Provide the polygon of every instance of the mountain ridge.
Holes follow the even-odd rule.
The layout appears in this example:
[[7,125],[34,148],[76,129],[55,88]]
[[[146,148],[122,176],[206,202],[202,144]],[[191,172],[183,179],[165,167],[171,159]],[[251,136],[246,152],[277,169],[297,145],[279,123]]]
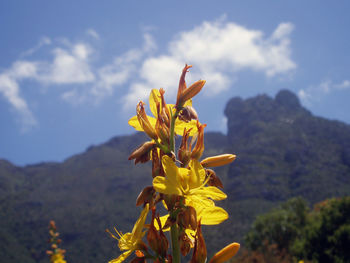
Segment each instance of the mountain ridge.
[[[281,90],[273,99],[265,94],[243,100],[237,96],[229,100],[225,109],[228,128],[227,135],[219,132],[205,132],[205,146],[204,157],[229,152],[237,155],[237,159],[231,165],[215,169],[218,175],[223,181],[228,198],[218,204],[230,212],[230,219],[218,226],[204,228],[210,254],[224,246],[230,241],[240,241],[257,215],[264,212],[293,196],[303,196],[312,204],[328,197],[350,195],[350,125],[313,116],[311,112],[301,106],[297,96],[288,90]],[[0,249],[0,255],[5,261],[46,262],[45,245],[47,224],[51,218],[55,220],[64,240],[62,247],[68,249],[67,260],[71,262],[103,262],[117,256],[116,242],[105,235],[104,229],[115,227],[128,232],[138,214],[138,210],[135,206],[135,199],[144,186],[151,184],[150,165],[135,165],[127,159],[130,153],[147,138],[142,132],[130,135],[116,136],[102,144],[89,146],[84,152],[69,157],[62,162],[47,162],[18,167],[5,160],[0,160],[0,212],[7,215],[0,219]]]

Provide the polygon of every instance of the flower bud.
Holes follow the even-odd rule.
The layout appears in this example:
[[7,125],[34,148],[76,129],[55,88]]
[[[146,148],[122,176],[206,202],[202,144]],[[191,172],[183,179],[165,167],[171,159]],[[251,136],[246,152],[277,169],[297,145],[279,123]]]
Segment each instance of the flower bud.
[[[178,90],[177,97],[176,106],[178,109],[182,107],[183,105],[180,105],[180,98],[182,94],[187,87],[186,86],[185,78],[186,74],[189,71],[187,70],[193,66],[189,65],[186,64],[182,71],[182,73],[180,78]],[[181,103],[183,104],[185,102]]]
[[204,80],[200,80],[194,83],[189,87],[188,88],[186,87],[185,76],[188,71],[188,69],[192,67],[193,66],[189,66],[186,64],[183,70],[180,78],[178,91],[177,96],[176,107],[178,110],[182,108],[185,102],[193,97],[200,92],[200,91],[203,87],[205,83],[205,81]]
[[141,258],[145,256],[143,252],[141,250],[137,250],[136,249],[135,254],[138,258]]
[[177,219],[178,223],[184,228],[187,229],[189,228],[193,230],[196,230],[197,226],[197,218],[196,211],[193,207],[189,206],[186,206],[183,211],[178,214]]
[[190,149],[188,145],[188,140],[191,129],[188,130],[184,129],[184,135],[183,133],[181,144],[178,151],[178,158],[181,163],[182,168],[183,167],[186,167],[190,161],[191,153]]
[[159,253],[160,248],[158,230],[157,232],[155,225],[154,227],[155,211],[156,210],[152,209],[152,218],[151,223],[147,232],[147,239],[148,243],[152,250],[157,251],[155,252]]
[[[142,190],[137,198],[136,202],[136,206],[140,206],[141,204],[152,203],[156,193],[154,188],[152,187],[154,186],[147,186]],[[154,205],[150,205],[151,208]]]
[[165,92],[163,88],[161,88],[160,87],[159,92],[161,96],[161,109],[160,114],[164,122],[167,126],[168,127],[170,127],[170,121],[171,117],[169,109],[165,102],[164,95]]
[[179,99],[179,105],[183,105],[186,101],[192,98],[200,92],[206,82],[205,80],[199,80],[192,84],[191,86],[184,90]]
[[132,154],[128,157],[128,161],[129,160],[135,159],[135,164],[139,163],[137,162],[144,163],[150,160],[150,153],[151,149],[155,146],[155,143],[151,141],[149,141],[144,143],[131,153]]
[[183,121],[188,122],[192,120],[193,119],[198,119],[198,115],[194,108],[190,106],[185,106],[181,111],[179,115],[179,119]]
[[186,231],[181,231],[179,235],[180,250],[182,255],[185,257],[190,251],[192,242],[185,232]]
[[154,129],[149,121],[144,108],[144,104],[141,100],[137,105],[136,109],[137,117],[140,124],[142,128],[149,137],[155,140],[158,138],[156,133]]
[[204,238],[201,231],[201,226],[200,221],[198,224],[197,231],[195,239],[195,244],[193,253],[192,258],[190,262],[193,263],[205,263],[207,259],[207,252]]
[[56,230],[56,228],[55,221],[51,220],[50,219],[49,228],[50,228],[54,230]]
[[213,186],[217,187],[224,188],[222,183],[220,179],[216,174],[215,171],[214,171],[210,169],[206,169],[206,174],[208,178],[209,176],[209,179],[207,183],[209,186]]
[[222,263],[227,261],[231,259],[238,251],[240,247],[240,244],[236,243],[232,243],[230,244],[216,253],[210,261],[209,263]]
[[222,166],[228,164],[232,162],[236,159],[236,155],[230,154],[221,154],[223,155],[219,155],[206,158],[201,161],[201,164],[204,168]]
[[193,159],[197,159],[197,160],[201,157],[204,150],[204,129],[206,126],[206,124],[200,124],[197,120],[198,136],[197,141],[195,146],[191,154],[191,158]]
[[157,221],[159,228],[159,249],[158,253],[164,258],[166,257],[169,246],[169,243],[167,238],[164,233],[162,229],[161,221],[160,220],[159,215],[157,215]]
[[130,263],[146,263],[146,261],[145,257],[141,257],[137,256],[137,251],[139,251],[138,249],[136,252],[135,250],[136,257],[131,260]]
[[169,129],[162,118],[161,117],[161,116],[158,112],[158,116],[155,128],[155,130],[162,143],[166,145],[169,145],[170,131]]

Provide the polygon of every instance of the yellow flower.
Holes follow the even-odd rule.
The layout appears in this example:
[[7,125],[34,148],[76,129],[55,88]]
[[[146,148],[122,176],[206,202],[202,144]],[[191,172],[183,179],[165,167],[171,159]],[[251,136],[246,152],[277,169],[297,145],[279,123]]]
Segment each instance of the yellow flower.
[[[157,104],[162,105],[161,93],[156,89],[152,89],[152,90],[149,97],[149,101],[150,109],[154,117],[147,115],[147,118],[150,124],[155,131],[155,129],[158,116],[157,105]],[[197,124],[196,120],[193,120],[189,122],[187,122],[177,119],[175,123],[175,133],[179,135],[183,135],[183,132],[186,127],[188,131],[191,127],[192,129],[189,136],[192,136],[199,131],[197,129]],[[129,125],[135,128],[135,130],[140,131],[145,131],[137,116],[133,116],[128,122]],[[175,112],[175,108],[174,105],[170,104],[166,104],[166,108],[171,110],[172,114],[176,113]],[[188,100],[185,106],[192,106],[192,101]]]
[[186,205],[194,207],[196,211],[198,220],[201,219],[202,224],[211,225],[220,223],[228,218],[228,214],[224,209],[215,206],[214,200],[222,200],[227,197],[225,193],[213,186],[206,186],[207,181],[205,171],[197,159],[192,159],[189,164],[189,168],[178,168],[169,156],[163,156],[162,163],[166,177],[158,176],[153,179],[153,186],[156,191],[165,194],[181,195],[185,198]]
[[118,237],[114,235],[108,231],[112,237],[118,240],[118,245],[121,251],[127,250],[122,254],[117,258],[110,261],[108,262],[110,263],[119,263],[124,261],[132,252],[141,248],[143,244],[142,239],[146,232],[142,232],[149,209],[149,205],[147,203],[141,214],[139,218],[136,222],[131,233],[122,234],[115,229],[115,230],[119,237]]
[[57,253],[53,254],[50,258],[50,262],[55,263],[66,263],[65,259],[64,261],[64,256],[60,251]]

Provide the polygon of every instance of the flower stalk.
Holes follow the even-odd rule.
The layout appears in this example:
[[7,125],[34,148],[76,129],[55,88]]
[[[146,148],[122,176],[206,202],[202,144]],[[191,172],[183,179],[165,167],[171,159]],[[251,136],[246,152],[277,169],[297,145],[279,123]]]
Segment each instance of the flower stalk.
[[[227,198],[226,194],[217,187],[223,188],[222,182],[211,168],[231,163],[235,159],[235,155],[228,154],[210,157],[200,161],[204,150],[204,129],[206,125],[199,122],[198,114],[192,105],[192,98],[198,94],[205,84],[205,80],[200,80],[187,87],[185,80],[186,74],[191,67],[186,64],[181,75],[175,104],[165,104],[164,89],[152,90],[149,99],[149,108],[154,116],[147,115],[144,102],[140,101],[136,108],[136,115],[129,120],[129,124],[137,130],[145,132],[151,140],[143,144],[130,155],[129,160],[135,160],[135,164],[152,161],[152,186],[148,186],[143,189],[136,200],[136,205],[144,207],[139,218],[136,222],[132,232],[124,234],[115,230],[117,234],[109,232],[112,237],[118,240],[118,246],[123,253],[116,259],[111,260],[110,263],[122,263],[127,257],[136,256],[131,262],[146,262],[146,259],[154,262],[175,263],[181,263],[181,255],[185,256],[192,250],[192,263],[203,263],[207,261],[207,253],[205,241],[201,231],[201,225],[216,225],[228,219],[228,214],[223,208],[216,206],[215,202]],[[237,246],[226,248],[215,256],[213,263],[222,262],[237,252]],[[175,148],[176,135],[183,136],[179,150]],[[168,213],[160,217],[157,207],[162,204]],[[153,212],[150,224],[145,224],[149,210]],[[170,230],[171,248],[164,232]],[[146,239],[147,243],[142,240]]]

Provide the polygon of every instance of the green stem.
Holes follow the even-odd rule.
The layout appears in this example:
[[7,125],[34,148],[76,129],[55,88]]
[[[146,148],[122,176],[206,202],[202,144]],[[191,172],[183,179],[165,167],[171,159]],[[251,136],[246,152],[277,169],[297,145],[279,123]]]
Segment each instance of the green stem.
[[174,137],[175,131],[174,132],[175,128],[175,124],[176,118],[177,118],[180,111],[177,108],[176,111],[173,116],[172,114],[171,120],[170,131],[170,151],[174,152],[175,148],[175,141]]
[[169,148],[159,143],[158,140],[155,140],[155,142],[157,146],[158,147],[166,154],[170,153],[172,151],[169,151]]
[[[171,234],[172,252],[172,262],[175,263],[180,263],[180,256],[179,237],[179,233],[177,224],[176,223],[171,226],[171,231],[170,229]],[[174,139],[175,131],[175,122],[177,118],[180,111],[177,108],[174,114],[175,115],[171,115],[170,132],[170,150],[171,152],[175,152],[175,137]],[[172,214],[171,216],[175,216],[176,219],[176,215]],[[172,111],[170,108],[170,113],[172,113]]]
[[177,224],[176,223],[171,226],[171,232],[172,250],[172,262],[175,263],[180,263],[180,255],[179,240],[179,236]]

